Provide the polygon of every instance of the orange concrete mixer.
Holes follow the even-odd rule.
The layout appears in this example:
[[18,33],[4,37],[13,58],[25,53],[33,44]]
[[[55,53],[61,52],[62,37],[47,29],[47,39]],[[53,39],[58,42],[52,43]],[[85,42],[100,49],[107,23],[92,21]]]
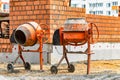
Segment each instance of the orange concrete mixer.
[[[99,37],[99,32],[97,26],[93,23],[87,23],[85,19],[83,18],[70,18],[66,20],[64,27],[62,27],[58,29],[54,32],[53,39],[53,44],[56,45],[62,45],[63,47],[63,55],[58,64],[59,65],[53,65],[50,70],[52,71],[50,72],[56,74],[58,71],[58,66],[60,65],[64,58],[65,58],[66,61],[68,65],[68,68],[67,68],[69,72],[74,72],[75,70],[75,68],[73,64],[70,64],[67,56],[67,53],[73,53],[86,54],[88,55],[87,64],[87,74],[89,74],[90,70],[90,57],[92,53],[91,54],[90,48],[90,44],[94,43],[95,41],[96,43]],[[80,46],[85,44],[87,44],[87,47],[85,51],[83,53],[82,51],[76,52],[72,52],[68,51],[68,48],[67,50],[66,45]],[[93,36],[94,32],[96,32],[96,37],[95,37],[96,39],[93,38],[94,34]]]
[[[43,63],[42,50],[43,43],[42,39],[45,33],[45,31],[41,29],[40,25],[41,25],[43,25],[48,26],[45,24],[38,24],[35,22],[27,22],[29,23],[25,23],[23,24],[18,26],[13,32],[10,39],[11,43],[17,43],[18,45],[18,55],[14,62],[9,63],[7,66],[8,73],[9,72],[13,72],[14,68],[14,65],[20,56],[20,59],[23,61],[24,67],[26,70],[30,70],[31,68],[30,64],[27,62],[26,63],[22,55],[22,52],[39,52],[40,54],[40,70],[42,70]],[[23,50],[21,46],[32,46],[36,44],[37,42],[37,40],[39,44],[39,48],[36,50]]]
[[30,23],[26,23],[19,26],[18,27],[15,32],[14,39],[15,37],[15,41],[21,45],[26,46],[34,46],[32,45],[36,44],[37,40],[36,30],[39,28],[41,31],[41,28],[37,23],[33,22],[28,22]]

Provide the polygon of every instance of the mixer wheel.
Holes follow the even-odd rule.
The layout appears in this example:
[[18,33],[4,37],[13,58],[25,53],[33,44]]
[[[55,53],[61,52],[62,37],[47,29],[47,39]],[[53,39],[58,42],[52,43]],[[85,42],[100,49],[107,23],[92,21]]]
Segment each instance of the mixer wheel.
[[74,72],[75,70],[75,68],[73,64],[70,64],[68,67],[68,72]]
[[56,66],[52,66],[50,70],[52,74],[57,74],[58,70]]
[[7,66],[7,68],[8,72],[12,73],[14,71],[14,67],[12,63],[9,63]]
[[25,70],[30,70],[31,68],[31,67],[30,63],[26,62],[24,66],[25,68]]

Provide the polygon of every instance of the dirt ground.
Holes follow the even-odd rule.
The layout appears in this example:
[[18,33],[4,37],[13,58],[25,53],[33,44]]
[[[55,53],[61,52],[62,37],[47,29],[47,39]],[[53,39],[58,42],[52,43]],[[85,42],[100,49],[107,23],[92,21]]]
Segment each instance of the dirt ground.
[[[17,79],[23,77],[25,78],[21,80],[34,80],[32,79],[30,78],[32,77],[39,77],[39,78],[40,79],[36,78],[35,80],[48,80],[49,80],[51,79],[46,77],[50,76],[48,77],[53,77],[57,76],[56,77],[55,79],[53,78],[51,80],[59,80],[59,79],[61,80],[60,77],[63,78],[61,77],[65,77],[65,79],[62,80],[64,80],[84,80],[84,78],[86,78],[86,80],[91,80],[89,79],[95,80],[96,76],[100,76],[102,77],[106,75],[107,76],[109,76],[107,77],[114,75],[112,76],[116,76],[119,77],[119,79],[116,78],[112,80],[120,80],[120,65],[120,60],[110,60],[108,61],[91,61],[91,66],[90,75],[86,75],[87,65],[86,67],[85,61],[81,62],[71,63],[74,64],[75,68],[75,72],[71,73],[70,73],[66,70],[65,69],[66,67],[67,69],[67,65],[66,64],[62,64],[59,68],[60,69],[64,69],[64,70],[59,70],[58,73],[59,74],[54,75],[56,74],[51,74],[50,69],[51,65],[48,64],[43,66],[44,72],[42,72],[38,69],[40,69],[39,64],[31,64],[31,69],[30,71],[26,71],[25,72],[24,67],[18,68],[15,66],[21,66],[21,64],[18,64],[14,66],[17,68],[13,68],[16,70],[12,73],[8,73],[6,68],[7,64],[8,63],[0,63],[0,80],[1,80],[1,76],[5,76],[3,77],[8,79],[5,80],[19,80]],[[76,77],[73,76],[77,76],[79,75],[79,77],[76,79],[75,79]],[[28,75],[30,79],[27,79],[26,76],[28,77]],[[13,76],[16,79],[12,79]],[[40,78],[41,77],[44,77],[44,79]],[[97,79],[96,80],[100,80],[98,79],[102,80],[100,79],[101,78]],[[70,78],[72,76],[74,77]],[[80,78],[80,75],[82,77]],[[81,79],[83,77],[84,77],[83,79]],[[95,76],[92,78],[91,77]],[[58,79],[57,78],[58,77],[59,77]],[[106,78],[105,80],[107,80]]]

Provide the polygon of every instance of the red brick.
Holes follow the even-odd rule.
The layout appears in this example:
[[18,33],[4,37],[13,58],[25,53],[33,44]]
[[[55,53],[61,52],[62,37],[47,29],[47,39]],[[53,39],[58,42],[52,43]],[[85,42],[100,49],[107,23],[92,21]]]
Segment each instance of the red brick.
[[19,2],[15,2],[15,6],[17,6],[21,4]]
[[40,8],[44,10],[45,10],[45,5],[41,5]]
[[26,10],[32,10],[32,7],[30,6],[25,6],[26,8]]
[[44,16],[42,15],[37,15],[37,19],[38,19],[42,20]]
[[34,6],[37,11],[39,8],[39,7],[40,6],[36,5]]
[[33,11],[27,11],[27,15],[33,15]]
[[45,5],[45,9],[50,9],[50,5]]
[[40,14],[46,14],[46,10],[40,10]]
[[13,20],[17,20],[19,18],[17,16],[13,16],[12,19]]
[[46,20],[40,20],[40,23],[42,23],[46,24]]
[[21,11],[20,14],[22,15],[26,15],[28,13],[25,11]]
[[27,3],[28,2],[24,1],[23,2],[22,1],[20,5],[23,6],[27,5]]
[[[40,14],[40,11],[39,10],[35,10],[34,13],[35,14]],[[32,10],[32,12],[33,12],[33,11]]]
[[21,9],[22,10],[24,11],[27,10],[25,6],[22,6]]
[[39,4],[47,4],[47,1],[43,0],[39,2],[41,3]]
[[37,19],[36,15],[33,15],[29,16],[29,18],[33,20]]
[[34,4],[33,1],[27,1],[27,5],[31,5],[32,6]]
[[27,19],[29,19],[29,16],[23,16],[24,20]]
[[35,6],[32,5],[31,8],[33,11],[35,8]]
[[49,19],[50,17],[50,15],[44,15],[44,19]]
[[34,5],[39,5],[40,3],[40,1],[34,1]]

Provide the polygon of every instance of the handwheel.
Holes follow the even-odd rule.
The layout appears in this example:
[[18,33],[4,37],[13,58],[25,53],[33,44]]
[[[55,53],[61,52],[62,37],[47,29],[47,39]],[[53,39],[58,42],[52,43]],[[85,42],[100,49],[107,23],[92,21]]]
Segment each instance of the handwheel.
[[9,63],[7,66],[8,73],[9,71],[10,73],[14,71],[14,68],[12,63]]
[[30,70],[31,68],[31,67],[30,63],[26,62],[24,66],[25,68],[25,70]]
[[52,74],[57,74],[58,70],[56,66],[52,66],[50,70]]
[[75,70],[75,68],[73,64],[70,64],[68,67],[68,72],[74,72]]

